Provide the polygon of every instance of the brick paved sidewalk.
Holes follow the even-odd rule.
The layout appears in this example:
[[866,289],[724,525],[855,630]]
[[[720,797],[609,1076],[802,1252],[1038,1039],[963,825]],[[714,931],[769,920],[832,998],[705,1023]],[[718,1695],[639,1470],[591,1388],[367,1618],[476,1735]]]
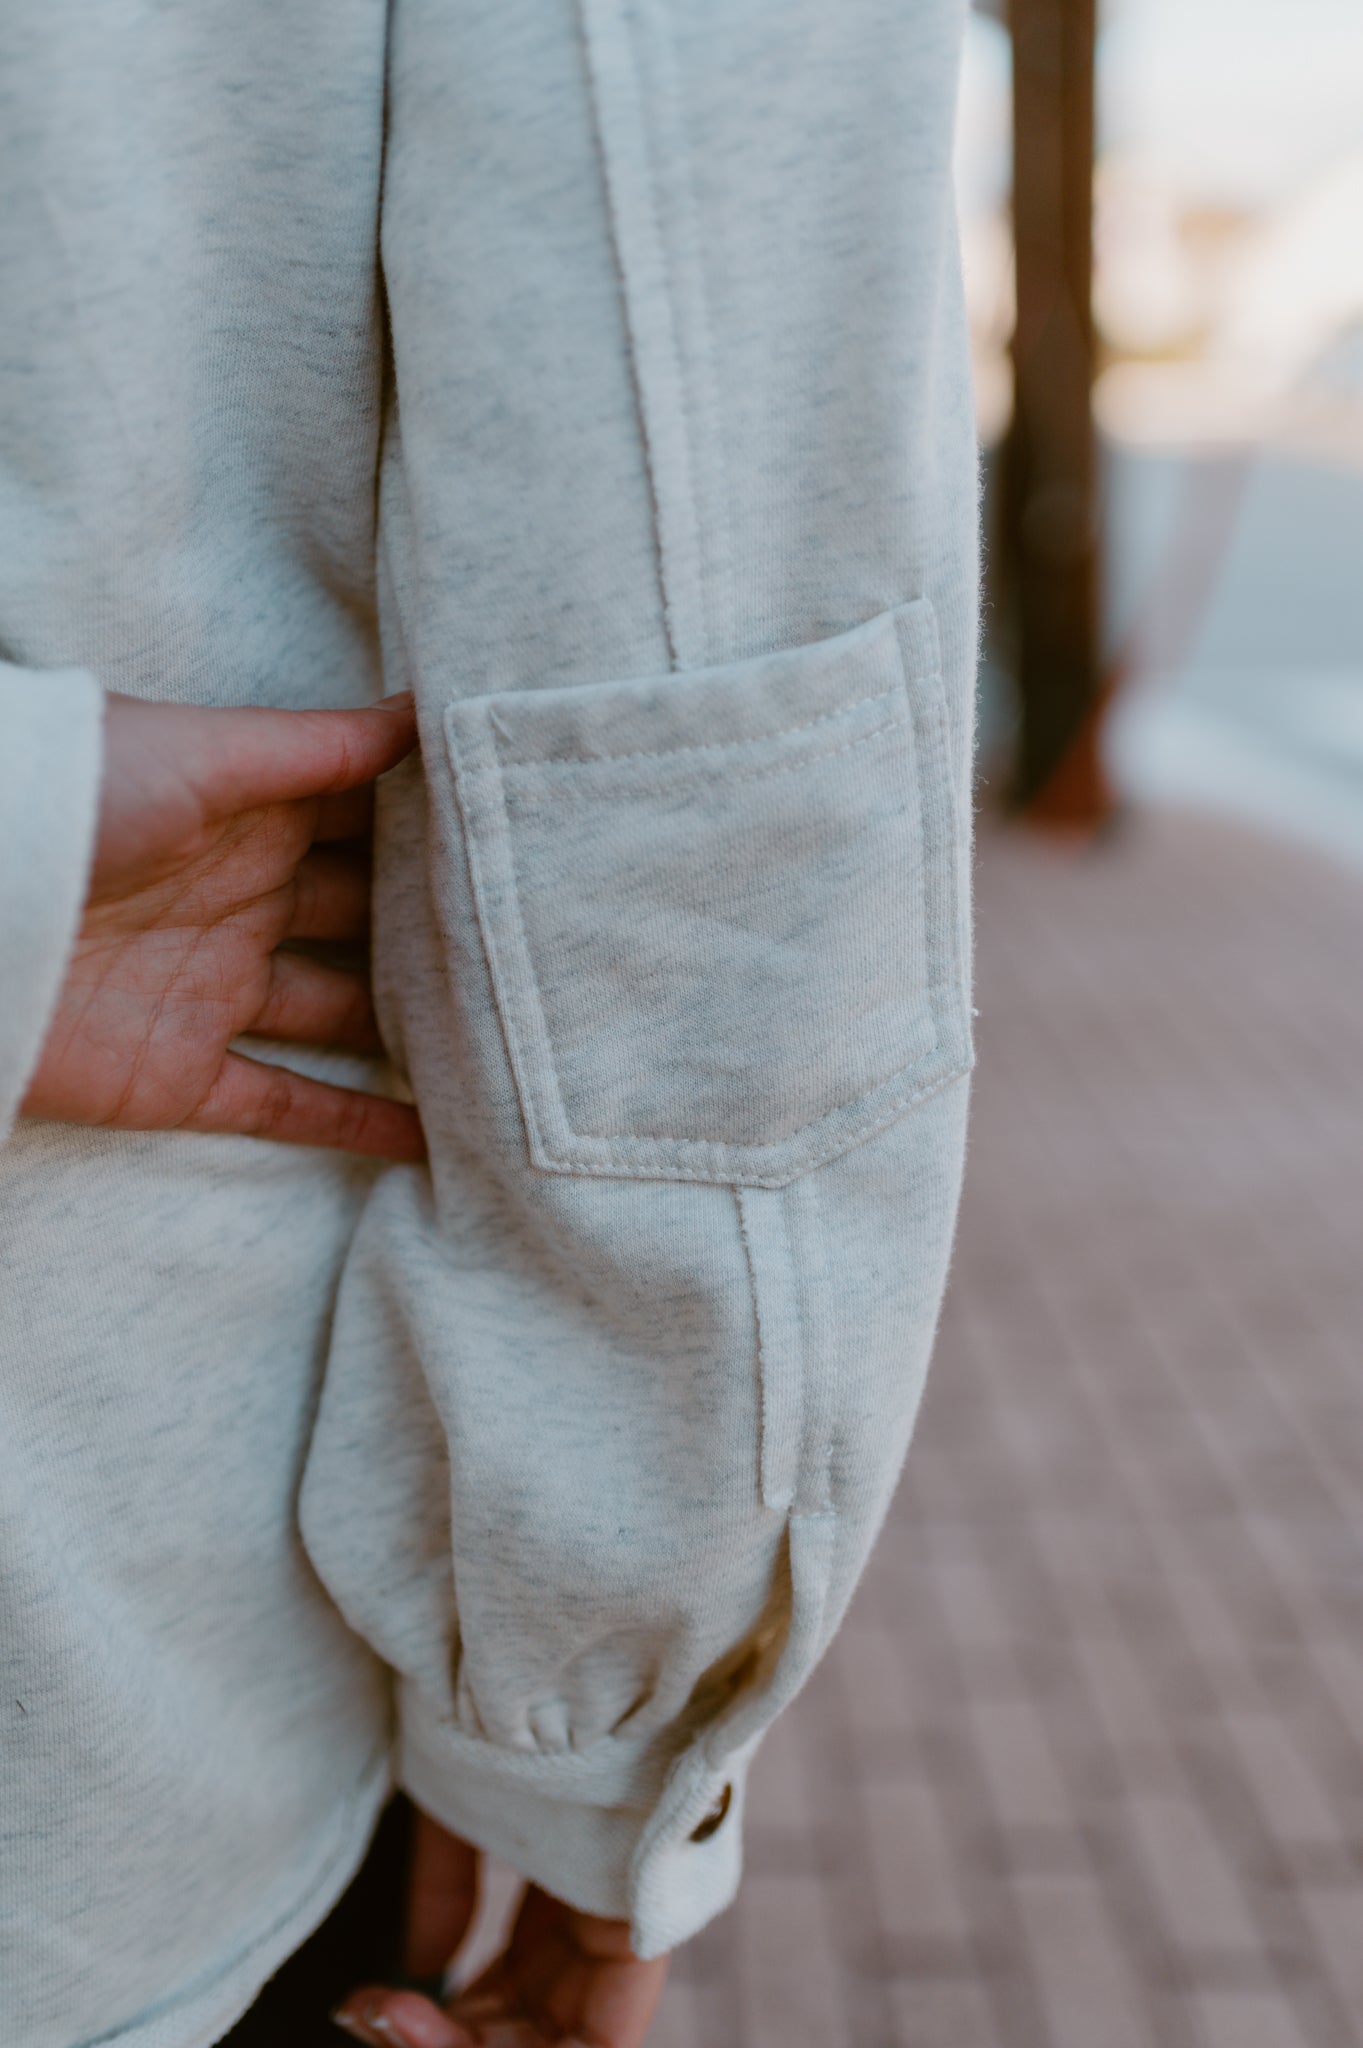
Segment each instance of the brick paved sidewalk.
[[1363,2038],[1363,880],[1224,824],[1155,814],[1107,851],[1073,860],[1013,838],[985,845],[981,877],[981,1064],[962,1234],[937,1362],[907,1479],[845,1633],[759,1760],[751,1805],[749,1871],[740,1903],[681,1955],[655,2034],[657,2048],[1345,2048]]

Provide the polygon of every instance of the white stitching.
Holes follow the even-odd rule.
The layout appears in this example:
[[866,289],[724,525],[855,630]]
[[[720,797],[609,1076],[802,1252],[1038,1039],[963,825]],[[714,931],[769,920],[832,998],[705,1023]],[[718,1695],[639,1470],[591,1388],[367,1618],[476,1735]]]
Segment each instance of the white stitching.
[[764,1324],[755,1264],[755,1255],[739,1186],[733,1186],[734,1201],[752,1309],[758,1385],[758,1494],[765,1506],[770,1507],[774,1504],[767,1498],[763,1475],[766,1462],[768,1434],[772,1427],[766,1360]]
[[[703,522],[697,521],[697,563],[711,656],[730,649],[735,621],[735,551],[731,533],[732,494],[729,475],[727,438],[721,422],[714,340],[710,322],[704,244],[694,182],[695,144],[687,129],[687,107],[678,82],[665,8],[653,14],[652,54],[663,99],[670,109],[672,247],[669,251],[669,271],[674,280],[685,265],[685,303],[691,315],[695,346],[687,362],[684,395],[695,425],[706,430],[694,434],[692,483],[699,474],[705,494]],[[723,622],[723,636],[717,647],[713,624],[717,603]]]
[[795,725],[779,726],[756,734],[720,741],[611,753],[575,753],[570,756],[537,756],[516,760],[499,759],[503,774],[549,767],[571,767],[588,764],[672,757],[679,754],[706,753],[755,744],[807,731],[849,715],[855,710],[904,693],[904,684],[897,682],[888,689],[861,697]]
[[[698,448],[694,417],[694,396],[679,323],[674,256],[664,229],[658,154],[658,121],[647,118],[645,96],[636,53],[632,52],[636,94],[641,121],[641,141],[647,172],[648,196],[666,301],[673,374],[679,405],[679,423],[687,454],[686,477],[688,519],[702,651],[708,665],[715,653],[711,611],[712,595],[705,572],[695,477]],[[668,83],[659,81],[658,95],[665,108],[672,97]]]
[[[709,654],[707,604],[692,470],[694,457],[670,257],[663,231],[649,113],[633,31],[620,0],[579,0],[578,11],[587,57],[588,75],[642,442],[642,451],[651,491],[665,630],[674,667],[683,668],[699,653],[704,666]],[[629,76],[623,81],[605,75],[606,54],[613,51]],[[655,269],[657,306],[649,320],[649,269]],[[631,171],[646,215],[628,204]],[[611,84],[621,89],[612,109]]]
[[[888,719],[840,746],[802,755],[794,761],[781,761],[737,774],[726,775],[721,786],[726,790],[744,783],[814,767],[894,730],[913,730],[913,722],[908,716]],[[667,785],[637,784],[599,788],[562,788],[550,792],[554,800],[609,800],[639,796],[668,797],[687,785],[683,778]],[[539,801],[532,796],[528,803]]]
[[[820,1214],[820,1183],[816,1175],[808,1175],[800,1184],[805,1213],[803,1219],[804,1257],[800,1265],[801,1287],[800,1311],[805,1343],[805,1356],[821,1355],[813,1305],[825,1295],[829,1237]],[[825,1381],[819,1388],[823,1398],[815,1413],[822,1419],[823,1434],[818,1481],[810,1489],[817,1506],[801,1509],[799,1502],[803,1489],[798,1490],[791,1513],[804,1515],[833,1513],[833,1466],[838,1433],[830,1408],[829,1390]],[[792,1194],[792,1201],[800,1200],[800,1194]]]
[[[917,1090],[894,1100],[878,1116],[835,1137],[826,1146],[806,1155],[790,1173],[782,1175],[744,1175],[740,1178],[724,1173],[659,1165],[652,1174],[632,1172],[618,1162],[608,1163],[553,1154],[553,1168],[582,1171],[597,1177],[687,1179],[711,1184],[776,1188],[784,1187],[816,1166],[848,1149],[893,1121],[903,1111],[932,1096],[953,1081],[971,1071],[974,1059],[965,1059]],[[710,1142],[680,1139],[671,1142],[685,1143]],[[633,1134],[618,1134],[610,1143]]]
[[[803,1348],[794,1283],[794,1259],[789,1233],[788,1197],[781,1191],[753,1190],[736,1185],[734,1195],[753,1303],[757,1352],[760,1430],[757,1491],[766,1508],[789,1513],[798,1494],[804,1461],[806,1380]],[[756,1205],[756,1192],[775,1192],[779,1197],[774,1205]],[[769,1210],[775,1211],[757,1232],[752,1225]],[[772,1317],[778,1323],[773,1342]]]

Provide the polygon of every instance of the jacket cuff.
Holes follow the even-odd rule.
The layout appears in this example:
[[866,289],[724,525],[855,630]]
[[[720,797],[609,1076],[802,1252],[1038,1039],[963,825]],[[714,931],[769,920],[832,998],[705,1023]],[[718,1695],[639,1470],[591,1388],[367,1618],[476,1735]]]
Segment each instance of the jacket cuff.
[[3,963],[4,999],[0,1004],[0,1141],[8,1135],[40,1055],[84,906],[97,817],[102,763],[103,691],[84,670],[37,672],[0,662],[0,959]]
[[630,1922],[633,1951],[643,1959],[661,1955],[689,1938],[733,1899],[741,1876],[742,1811],[747,1770],[757,1739],[713,1764],[699,1739],[673,1758],[620,1742],[601,1743],[588,1752],[551,1755],[507,1751],[471,1737],[438,1717],[427,1700],[404,1686],[399,1699],[398,1780],[411,1799],[441,1825],[502,1860],[555,1897],[582,1911]]

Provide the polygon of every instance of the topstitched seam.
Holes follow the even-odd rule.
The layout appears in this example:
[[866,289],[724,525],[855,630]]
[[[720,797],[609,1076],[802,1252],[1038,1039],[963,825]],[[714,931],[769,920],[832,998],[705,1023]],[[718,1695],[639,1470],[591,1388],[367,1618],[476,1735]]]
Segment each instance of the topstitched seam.
[[[664,230],[655,125],[644,119],[642,126],[643,147],[648,171],[648,194],[662,276],[675,386],[679,400],[681,441],[686,451],[686,505],[692,546],[694,579],[699,602],[701,646],[708,665],[714,649],[709,581],[703,572],[700,527],[694,481],[694,466],[697,443],[694,427],[694,405],[679,328],[673,268]],[[660,87],[663,100],[673,98],[669,84]],[[631,50],[637,89],[639,76],[637,60]]]
[[[842,745],[802,754],[793,761],[780,761],[725,777],[722,786],[725,790],[751,781],[807,770],[876,739],[889,732],[913,729],[913,720],[908,714],[887,719]],[[568,786],[552,790],[554,800],[587,801],[596,800],[604,802],[637,796],[667,797],[688,786],[686,778],[680,775],[672,784],[632,783],[622,786],[579,788]],[[536,798],[521,798],[522,803],[533,803]]]
[[578,0],[578,21],[584,49],[595,140],[605,197],[611,253],[620,296],[623,330],[638,423],[643,464],[648,483],[652,518],[655,561],[661,605],[663,634],[674,670],[682,665],[676,626],[677,603],[669,575],[668,553],[663,538],[664,518],[658,459],[650,427],[649,408],[645,394],[636,321],[622,240],[621,213],[607,132],[605,96],[598,70],[596,39],[589,21],[593,0]]
[[[564,1169],[575,1169],[601,1177],[661,1177],[740,1186],[780,1188],[889,1124],[904,1110],[928,1098],[971,1070],[974,1060],[967,1058],[913,1091],[894,1099],[879,1115],[830,1140],[828,1144],[807,1154],[800,1165],[785,1174],[758,1175],[686,1168],[655,1162],[655,1175],[632,1173],[623,1165],[553,1153],[551,1165]],[[708,1143],[729,1152],[772,1149],[776,1147],[748,1147],[739,1142],[684,1139],[650,1139],[646,1134],[622,1133],[598,1141],[604,1144],[626,1142],[679,1144],[693,1147]],[[835,1113],[831,1111],[774,1143],[782,1144]],[[866,1094],[874,1094],[898,1076],[893,1073]],[[922,1059],[941,1049],[939,1040]]]
[[[699,218],[692,169],[697,160],[669,44],[665,9],[654,13],[653,47],[664,95],[671,108],[670,134],[673,146],[673,194],[691,285],[689,302],[696,339],[697,375],[692,396],[693,410],[701,413],[707,430],[702,441],[697,435],[692,442],[693,458],[704,448],[706,505],[704,537],[709,544],[708,563],[700,560],[701,531],[697,532],[698,564],[711,658],[718,652],[713,624],[716,601],[722,614],[724,651],[731,649],[735,622],[735,556],[731,528],[732,503],[726,435],[721,431],[717,361],[709,317]],[[697,471],[693,463],[693,493]]]
[[708,742],[616,752],[577,752],[569,756],[547,756],[499,761],[502,774],[553,767],[571,768],[580,765],[672,757],[677,755],[723,751],[746,745],[754,745],[804,732],[849,715],[859,708],[884,701],[901,693],[905,685],[898,681],[885,690],[859,697],[797,724],[777,726],[755,734]]
[[742,1188],[736,1185],[733,1190],[739,1231],[743,1249],[753,1314],[758,1386],[759,1435],[758,1458],[758,1494],[764,1505],[771,1509],[783,1505],[770,1494],[768,1483],[772,1461],[771,1438],[774,1426],[766,1334],[756,1266],[756,1255],[742,1197]]

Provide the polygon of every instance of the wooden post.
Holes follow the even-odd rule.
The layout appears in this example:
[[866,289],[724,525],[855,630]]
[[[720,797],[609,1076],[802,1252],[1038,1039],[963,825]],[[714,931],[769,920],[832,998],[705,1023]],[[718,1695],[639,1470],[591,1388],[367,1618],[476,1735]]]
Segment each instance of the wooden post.
[[1108,807],[1095,747],[1099,699],[1099,516],[1096,448],[1091,406],[1095,343],[1091,310],[1095,0],[1008,0],[1013,42],[1014,178],[1017,314],[1013,347],[1015,414],[1005,455],[1003,502],[1005,566],[1014,592],[1021,718],[1013,800],[1039,817],[1081,826],[1096,824]]

